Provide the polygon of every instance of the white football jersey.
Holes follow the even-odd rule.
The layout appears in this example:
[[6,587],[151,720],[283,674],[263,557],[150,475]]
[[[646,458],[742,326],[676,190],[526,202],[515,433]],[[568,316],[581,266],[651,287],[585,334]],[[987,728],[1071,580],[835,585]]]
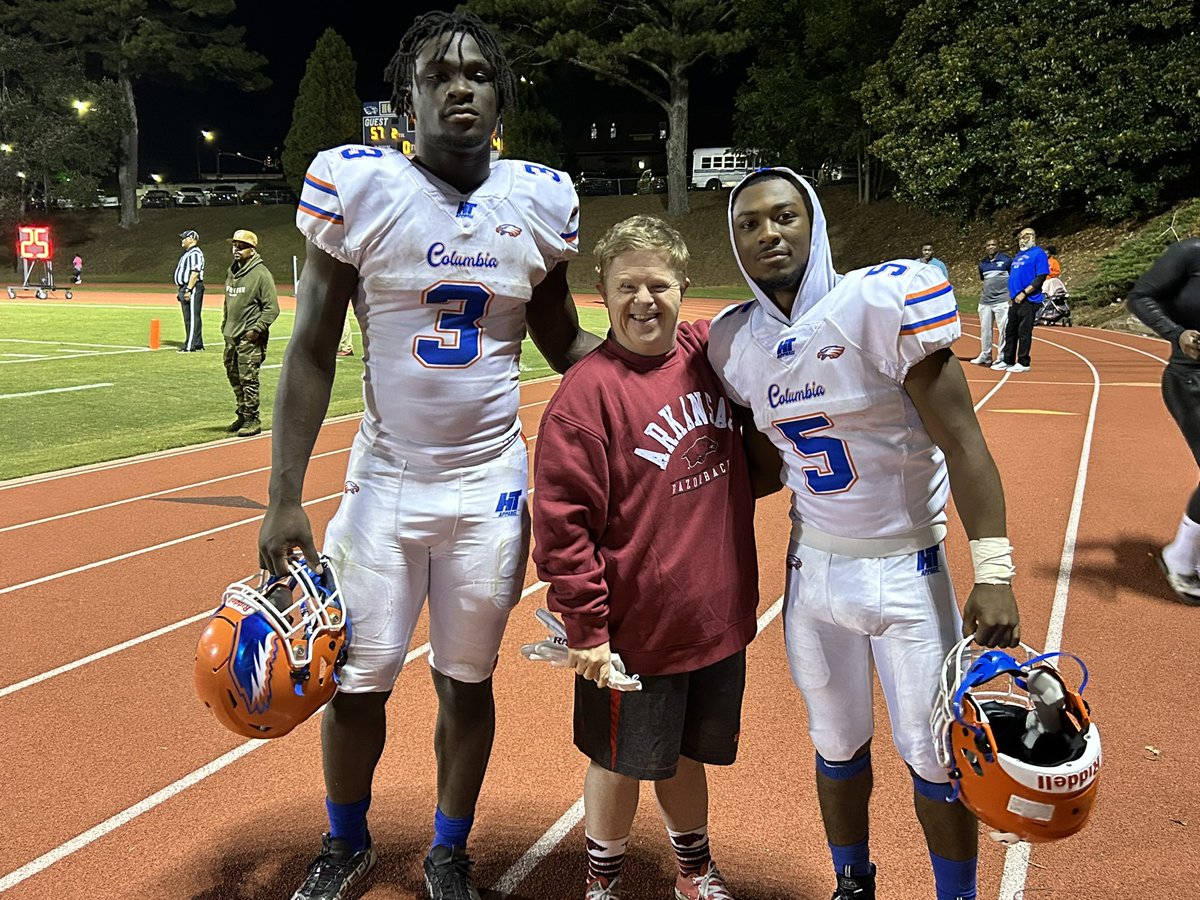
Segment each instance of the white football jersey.
[[804,526],[850,542],[889,539],[896,548],[904,547],[906,535],[919,542],[944,521],[950,487],[943,453],[931,439],[902,383],[911,367],[934,351],[950,345],[961,334],[954,291],[938,269],[910,260],[899,260],[848,273],[821,297],[811,297],[790,325],[756,287],[759,299],[726,310],[712,323],[709,358],[733,399],[753,410],[755,424],[773,441],[786,465],[786,482],[793,494],[792,516]]
[[394,150],[352,145],[318,153],[307,172],[297,214],[298,229],[316,246],[359,271],[359,283],[353,304],[363,334],[365,413],[361,433],[376,449],[423,467],[455,467],[494,458],[519,435],[518,406],[519,356],[525,332],[525,307],[536,285],[560,262],[577,254],[578,198],[567,174],[516,159],[496,161],[486,182],[466,196]]

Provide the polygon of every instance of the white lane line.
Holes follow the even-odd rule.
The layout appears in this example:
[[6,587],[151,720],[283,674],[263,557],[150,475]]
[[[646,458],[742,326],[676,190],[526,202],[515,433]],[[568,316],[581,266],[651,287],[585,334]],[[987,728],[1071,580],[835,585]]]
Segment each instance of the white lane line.
[[[584,817],[584,799],[582,795],[489,889],[503,900],[546,858]],[[778,615],[782,609],[785,597],[781,596],[758,620],[757,633],[761,633]]]
[[[1064,350],[1079,358],[1088,366],[1093,376],[1093,389],[1069,518],[1064,538],[1059,570],[1046,638],[1042,648],[1043,652],[1056,652],[1060,649],[1067,610],[1069,589],[1080,520],[1085,491],[1101,383],[1098,371],[1086,357],[1069,348],[1043,338],[1044,342]],[[1024,892],[1031,855],[1031,844],[1019,843],[1006,850],[1004,867],[998,896],[1000,900],[1012,900]]]
[[[240,520],[203,531],[183,536],[116,556],[100,560],[70,569],[17,584],[0,588],[0,596],[27,588],[143,555],[260,521],[265,517],[264,513],[256,516]],[[345,493],[341,491],[336,493],[304,502],[302,506],[306,507],[340,497]]]
[[[177,487],[169,488],[54,515],[31,521],[0,527],[0,533],[43,524],[107,509],[126,504],[159,497],[212,485],[218,483],[270,471],[271,466],[263,466]],[[350,452],[348,447],[312,455],[313,460]]]
[[[247,755],[269,741],[252,739],[204,766],[181,778],[147,798],[115,815],[12,872],[0,878],[0,894],[12,888],[126,824]],[[408,652],[405,658],[406,665],[429,651],[430,645],[426,643]],[[521,600],[548,586],[539,581],[523,590]]]
[[6,394],[0,394],[0,400],[30,397],[49,394],[73,392],[101,388],[113,387],[114,383],[94,383],[96,384],[81,385],[27,392]]
[[27,679],[0,689],[0,698],[2,698],[76,669],[200,621],[210,616],[213,611],[209,611],[186,618],[180,621],[89,655]]

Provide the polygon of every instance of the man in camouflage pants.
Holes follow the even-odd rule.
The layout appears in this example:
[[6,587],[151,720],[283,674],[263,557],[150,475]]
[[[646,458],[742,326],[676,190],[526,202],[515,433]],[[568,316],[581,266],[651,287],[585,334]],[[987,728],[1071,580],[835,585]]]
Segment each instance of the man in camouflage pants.
[[259,370],[265,358],[270,324],[279,316],[279,306],[273,277],[257,251],[258,239],[254,231],[236,230],[231,240],[232,262],[225,279],[225,295],[222,331],[225,341],[224,364],[237,401],[237,417],[227,430],[243,437],[259,434],[262,430],[259,414],[260,393],[259,384]]

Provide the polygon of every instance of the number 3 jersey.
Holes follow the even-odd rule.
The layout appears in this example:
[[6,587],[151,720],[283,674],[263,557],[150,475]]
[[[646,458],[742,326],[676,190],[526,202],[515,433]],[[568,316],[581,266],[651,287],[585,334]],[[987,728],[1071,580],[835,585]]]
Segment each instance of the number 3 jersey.
[[578,200],[567,174],[512,159],[494,163],[486,183],[465,195],[392,149],[348,145],[319,153],[306,173],[296,224],[309,241],[335,258],[358,269],[359,279],[353,307],[363,333],[365,413],[361,432],[375,449],[422,467],[438,468],[468,465],[497,457],[518,435],[520,352],[525,333],[525,308],[534,288],[557,264],[577,254]]
[[906,259],[838,276],[833,269],[819,203],[810,192],[815,213],[809,266],[790,320],[752,283],[757,300],[724,310],[712,324],[708,358],[734,401],[752,409],[756,426],[773,441],[786,467],[786,484],[793,494],[794,538],[813,547],[850,556],[890,556],[927,548],[944,537],[949,485],[943,452],[931,440],[903,384],[911,367],[939,348],[947,347],[961,334],[953,288],[938,269]]

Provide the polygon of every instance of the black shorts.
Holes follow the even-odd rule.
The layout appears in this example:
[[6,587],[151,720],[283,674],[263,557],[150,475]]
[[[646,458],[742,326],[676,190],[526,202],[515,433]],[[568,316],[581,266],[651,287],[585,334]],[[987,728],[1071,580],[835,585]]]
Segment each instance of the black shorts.
[[680,755],[704,764],[729,765],[735,761],[740,731],[740,715],[745,683],[745,649],[695,672],[641,677],[642,691],[622,692],[596,686],[594,682],[575,676],[574,743],[586,756],[605,769],[640,780],[662,780],[675,776]]

